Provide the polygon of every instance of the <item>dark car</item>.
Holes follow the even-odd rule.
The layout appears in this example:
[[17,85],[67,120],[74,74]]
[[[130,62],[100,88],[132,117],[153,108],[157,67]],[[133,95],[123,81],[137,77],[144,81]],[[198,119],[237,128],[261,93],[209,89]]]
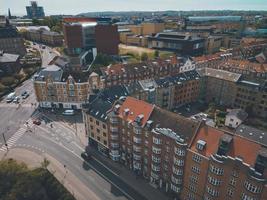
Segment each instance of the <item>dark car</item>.
[[91,156],[86,152],[82,152],[84,153],[81,153],[81,157],[85,160],[87,161],[91,160]]
[[37,125],[41,125],[41,121],[39,120],[33,120],[33,124]]
[[25,91],[21,93],[21,97],[24,99],[26,99],[29,95],[30,94],[26,91]]

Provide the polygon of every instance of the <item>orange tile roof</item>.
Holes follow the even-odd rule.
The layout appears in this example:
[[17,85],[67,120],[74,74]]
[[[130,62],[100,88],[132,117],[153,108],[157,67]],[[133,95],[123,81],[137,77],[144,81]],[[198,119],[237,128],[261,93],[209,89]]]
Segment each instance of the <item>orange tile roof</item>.
[[207,126],[202,126],[204,127],[201,127],[193,141],[191,145],[190,149],[197,152],[198,151],[196,147],[197,142],[198,140],[202,140],[206,142],[206,148],[202,151],[198,153],[200,153],[204,156],[209,157],[217,152],[218,147],[220,138],[224,133],[221,131],[211,127]]
[[254,63],[247,60],[236,60],[230,59],[228,60],[223,63],[222,64],[227,67],[232,67],[246,70],[258,72],[267,72],[267,64]]
[[[191,150],[199,153],[204,156],[209,157],[217,153],[218,148],[221,136],[222,136],[229,133],[225,133],[221,130],[211,127],[205,125],[205,126],[201,127],[192,142],[190,148]],[[241,157],[245,163],[246,163],[252,166],[254,165],[257,157],[258,152],[263,148],[260,144],[257,143],[237,135],[232,135],[233,137],[232,143],[230,147],[230,149],[227,155],[233,157],[233,158],[237,157]],[[198,140],[202,140],[206,142],[206,146],[204,150],[202,151],[198,151],[196,147],[197,142]]]
[[[154,106],[153,105],[143,101],[136,99],[132,97],[127,97],[125,101],[122,104],[119,110],[119,117],[122,118],[126,119],[129,122],[133,122],[136,118],[138,115],[143,114],[144,116],[143,120],[142,121],[142,126],[144,126],[149,118],[154,108]],[[126,115],[124,114],[124,110],[128,108],[129,109],[129,113]]]
[[232,146],[234,148],[231,148],[229,153],[227,154],[230,156],[234,158],[238,156],[242,158],[244,162],[252,166],[253,164],[254,166],[257,156],[257,155],[260,149],[262,148],[261,145],[247,139],[239,136],[234,136],[234,138]]

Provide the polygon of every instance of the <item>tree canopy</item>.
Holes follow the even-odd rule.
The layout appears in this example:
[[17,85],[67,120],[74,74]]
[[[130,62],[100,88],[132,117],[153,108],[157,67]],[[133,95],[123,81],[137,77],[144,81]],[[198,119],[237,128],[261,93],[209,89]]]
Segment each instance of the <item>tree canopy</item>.
[[[49,171],[45,168],[37,168],[32,170],[28,169],[26,165],[22,163],[22,164],[18,163],[12,159],[0,161],[0,199],[3,200],[65,200],[75,200],[73,196],[67,191]],[[49,161],[44,160],[46,168]]]

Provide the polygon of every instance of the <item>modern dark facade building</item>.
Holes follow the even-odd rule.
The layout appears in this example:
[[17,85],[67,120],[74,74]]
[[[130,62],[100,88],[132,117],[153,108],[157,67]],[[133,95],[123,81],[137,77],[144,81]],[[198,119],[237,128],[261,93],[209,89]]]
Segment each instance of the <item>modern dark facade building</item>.
[[84,51],[88,51],[94,49],[99,53],[110,55],[114,55],[118,54],[119,34],[117,30],[117,25],[111,25],[109,18],[65,18],[63,28],[64,35],[65,45],[69,54],[79,54]]
[[35,19],[44,18],[45,16],[44,10],[43,7],[39,6],[38,6],[36,1],[31,1],[31,6],[26,6],[27,16],[28,18]]
[[185,34],[181,34],[176,32],[172,32],[170,33],[159,33],[154,36],[149,36],[148,39],[148,47],[150,48],[162,50],[172,51],[178,54],[183,55],[189,55],[193,56],[202,55],[204,50],[204,39],[197,37],[190,36]]

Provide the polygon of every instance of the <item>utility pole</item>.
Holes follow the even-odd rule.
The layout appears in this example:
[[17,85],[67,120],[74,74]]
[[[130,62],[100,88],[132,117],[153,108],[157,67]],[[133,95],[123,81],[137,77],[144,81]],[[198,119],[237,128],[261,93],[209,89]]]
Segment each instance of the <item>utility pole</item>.
[[9,148],[8,150],[8,143],[7,145],[6,139],[4,133],[2,133],[5,145],[7,149],[8,152]]

